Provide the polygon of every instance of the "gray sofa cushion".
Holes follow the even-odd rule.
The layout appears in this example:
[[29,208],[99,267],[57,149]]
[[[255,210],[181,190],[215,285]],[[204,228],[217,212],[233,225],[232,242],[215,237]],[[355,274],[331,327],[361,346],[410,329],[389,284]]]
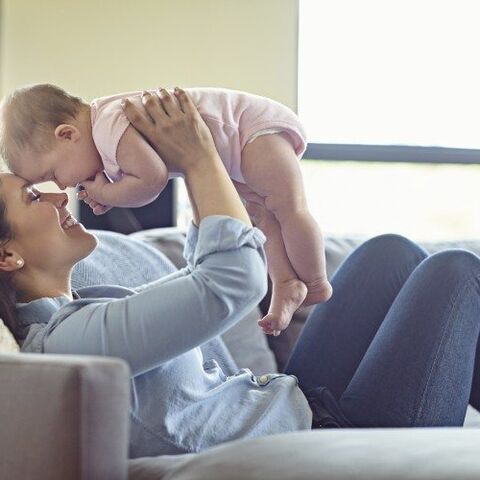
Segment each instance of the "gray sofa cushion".
[[339,430],[331,429],[291,433],[231,442],[198,454],[190,455],[141,458],[129,461],[129,480],[205,480],[340,480],[349,479],[382,480],[386,479],[419,480],[477,480],[480,476],[480,430],[452,428],[430,428],[426,429],[377,429]]
[[[356,236],[348,237],[327,237],[325,243],[327,262],[327,271],[330,279],[334,273],[346,257],[357,247],[369,238],[368,237]],[[417,242],[430,253],[434,253],[445,249],[460,248],[469,250],[480,256],[480,240],[456,240],[458,241]]]

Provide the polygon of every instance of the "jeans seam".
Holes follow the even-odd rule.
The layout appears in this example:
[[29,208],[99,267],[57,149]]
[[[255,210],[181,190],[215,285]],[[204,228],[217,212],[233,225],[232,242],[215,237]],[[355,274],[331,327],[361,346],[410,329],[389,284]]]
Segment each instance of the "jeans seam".
[[[444,343],[446,335],[453,320],[453,316],[452,314],[457,304],[459,298],[462,293],[467,290],[471,287],[471,283],[469,281],[465,283],[464,288],[459,289],[454,299],[451,304],[450,312],[449,313],[450,317],[445,327],[441,340],[439,344],[430,368],[423,392],[421,397],[417,408],[412,419],[412,424],[415,425],[421,413],[423,413],[424,405],[428,388],[432,377],[432,373],[438,359],[440,350]],[[480,280],[480,274],[473,277],[474,282]]]

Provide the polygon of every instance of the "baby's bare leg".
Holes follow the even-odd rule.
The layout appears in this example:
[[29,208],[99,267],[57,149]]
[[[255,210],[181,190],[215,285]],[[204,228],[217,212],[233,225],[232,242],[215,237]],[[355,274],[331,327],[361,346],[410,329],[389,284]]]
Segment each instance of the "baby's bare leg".
[[249,188],[265,198],[265,205],[274,215],[280,224],[283,241],[289,260],[299,279],[306,283],[308,290],[308,294],[303,305],[309,305],[326,301],[330,298],[332,291],[326,275],[326,264],[323,240],[321,232],[316,222],[308,210],[303,185],[303,181],[297,158],[286,133],[259,136],[253,143],[246,145],[242,153],[242,172]]
[[258,322],[267,334],[275,333],[286,328],[290,322],[293,314],[303,302],[307,293],[307,286],[299,280],[289,261],[282,237],[281,227],[272,212],[267,210],[262,198],[256,203],[250,196],[247,202],[246,207],[255,225],[263,231],[267,239],[264,245],[267,261],[268,272],[272,280],[272,297],[268,313],[262,320]]

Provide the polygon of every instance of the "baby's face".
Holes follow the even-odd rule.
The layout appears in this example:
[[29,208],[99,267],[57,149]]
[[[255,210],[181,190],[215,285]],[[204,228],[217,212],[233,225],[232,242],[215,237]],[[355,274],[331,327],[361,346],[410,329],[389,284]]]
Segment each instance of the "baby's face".
[[44,181],[52,181],[56,183],[59,188],[63,190],[67,187],[74,187],[85,180],[94,177],[99,172],[103,170],[101,159],[96,149],[87,148],[82,142],[76,144],[57,144],[49,153],[39,154],[31,152],[25,152],[22,156],[22,160],[16,163],[20,163],[13,168],[15,174],[27,180],[32,183],[40,183]]

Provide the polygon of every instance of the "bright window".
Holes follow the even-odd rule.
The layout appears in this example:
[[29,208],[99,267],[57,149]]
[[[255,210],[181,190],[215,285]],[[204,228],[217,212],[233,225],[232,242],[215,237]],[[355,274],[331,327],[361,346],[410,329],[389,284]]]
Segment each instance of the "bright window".
[[479,2],[475,0],[299,0],[299,47],[298,114],[306,125],[310,143],[438,146],[458,148],[480,148],[480,69],[478,59],[478,48],[480,44],[480,29],[478,25]]
[[[411,146],[480,149],[480,67],[477,59],[480,36],[478,25],[478,0],[299,0],[299,39],[298,114],[306,127],[310,143],[317,144]],[[479,205],[480,165],[442,165],[403,163],[301,161],[310,208],[326,234],[369,236],[385,232],[397,232],[419,240],[480,238],[480,212]]]
[[355,236],[367,237],[389,232],[402,234],[416,240],[441,240],[480,239],[480,165],[443,165],[396,163],[346,162],[325,162],[314,160],[302,160],[301,165],[310,210],[326,235]]

